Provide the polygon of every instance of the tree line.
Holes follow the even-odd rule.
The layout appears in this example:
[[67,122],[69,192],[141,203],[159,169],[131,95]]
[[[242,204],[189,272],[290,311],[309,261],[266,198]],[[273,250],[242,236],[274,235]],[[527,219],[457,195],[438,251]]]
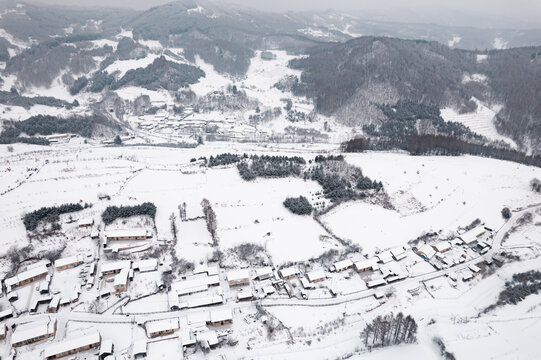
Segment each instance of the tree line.
[[74,102],[72,103],[52,97],[44,96],[28,97],[20,95],[16,89],[12,87],[11,91],[0,91],[0,103],[2,104],[14,106],[20,106],[26,109],[30,109],[33,105],[42,105],[54,107],[64,107],[70,109],[75,106],[78,106],[78,104]]
[[244,157],[244,159],[248,158],[248,154],[244,154],[243,156],[236,154],[227,153],[223,153],[215,156],[210,156],[208,162],[208,166],[210,167],[223,166],[232,164],[237,163],[243,159]]
[[131,206],[108,206],[104,211],[101,216],[103,221],[107,226],[119,218],[127,218],[132,216],[141,215],[147,215],[154,219],[155,219],[156,212],[157,208],[152,202],[146,202],[139,205]]
[[511,280],[505,283],[505,288],[500,293],[497,302],[484,310],[485,313],[499,306],[510,304],[516,305],[530,295],[537,294],[541,291],[541,272],[537,270],[530,270],[530,271],[514,274]]
[[304,158],[296,156],[291,157],[283,156],[273,156],[263,155],[265,156],[252,155],[249,159],[245,159],[237,165],[240,176],[246,181],[251,181],[258,177],[265,177],[269,178],[276,177],[301,176],[301,166],[307,163]]
[[217,220],[216,215],[213,209],[209,200],[204,198],[201,203],[207,227],[213,241],[213,245],[216,247],[218,246],[217,227]]
[[84,137],[91,137],[93,133],[94,127],[98,124],[107,126],[116,129],[120,129],[119,125],[113,123],[104,117],[99,115],[94,115],[82,117],[80,116],[75,116],[68,118],[64,118],[47,115],[36,115],[22,121],[11,121],[5,122],[4,130],[0,134],[0,138],[10,139],[19,137],[23,133],[29,136],[42,135],[49,135],[57,133],[66,133],[77,134]]
[[440,110],[437,106],[420,103],[408,100],[400,100],[394,105],[390,105],[386,104],[377,106],[388,119],[377,127],[373,124],[363,126],[363,130],[369,135],[374,136],[399,136],[416,134],[420,133],[417,124],[418,120],[424,120],[429,121],[434,130],[439,134],[445,134],[459,137],[483,140],[483,137],[473,132],[466,126],[457,122],[449,122],[444,120],[441,116]]
[[522,152],[516,150],[478,143],[470,142],[454,136],[421,134],[414,134],[398,137],[361,137],[350,140],[342,144],[342,149],[346,152],[362,152],[368,150],[391,150],[398,149],[407,151],[412,155],[459,155],[466,154],[510,161],[532,166],[541,167],[541,156],[537,155],[528,155]]
[[59,216],[66,213],[74,212],[82,210],[89,205],[85,204],[85,207],[78,203],[72,203],[70,204],[64,204],[59,206],[47,207],[43,207],[37,210],[31,212],[24,215],[23,220],[24,225],[27,231],[31,231],[35,230],[41,221],[51,222],[56,222],[59,220]]

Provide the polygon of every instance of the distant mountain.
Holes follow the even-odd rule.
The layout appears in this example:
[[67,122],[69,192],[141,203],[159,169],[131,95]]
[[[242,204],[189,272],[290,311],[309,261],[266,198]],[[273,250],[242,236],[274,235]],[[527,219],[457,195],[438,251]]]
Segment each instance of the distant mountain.
[[125,25],[133,29],[134,39],[157,40],[166,46],[183,48],[188,59],[192,61],[195,55],[199,55],[207,62],[213,64],[218,71],[228,73],[234,76],[242,76],[247,70],[255,49],[282,49],[298,53],[309,47],[321,43],[298,32],[299,24],[290,18],[279,14],[265,13],[253,10],[237,8],[216,2],[188,0],[174,2],[153,8],[140,14]]
[[408,100],[417,103],[434,105],[440,108],[451,107],[467,112],[475,110],[476,105],[470,101],[475,98],[502,108],[497,115],[497,125],[501,133],[508,135],[526,149],[534,149],[537,153],[541,147],[541,47],[520,48],[505,50],[494,50],[482,53],[465,50],[452,49],[437,42],[415,41],[377,37],[362,37],[343,43],[328,44],[315,47],[308,51],[309,56],[291,61],[291,67],[304,71],[299,81],[292,86],[294,93],[315,99],[317,110],[326,115],[334,115],[338,120],[350,125],[379,125],[389,119],[381,109],[381,105],[394,104],[401,100]]
[[[209,0],[182,0],[140,11],[109,9],[82,9],[35,5],[0,0],[0,61],[5,67],[1,72],[0,84],[4,99],[0,105],[27,104],[32,95],[48,97],[47,103],[72,104],[79,100],[84,111],[103,109],[110,114],[116,108],[114,121],[122,121],[123,110],[131,108],[119,94],[123,89],[130,88],[168,92],[167,97],[176,101],[175,105],[218,110],[215,99],[227,98],[234,103],[241,101],[244,109],[259,108],[258,103],[245,92],[242,86],[267,91],[276,82],[273,90],[281,91],[264,111],[280,117],[281,104],[291,104],[289,97],[297,96],[297,103],[306,105],[296,109],[286,106],[283,119],[292,122],[313,119],[319,114],[331,116],[342,125],[359,127],[368,126],[375,132],[386,123],[385,132],[400,124],[403,113],[391,120],[391,111],[415,109],[429,113],[434,123],[422,125],[423,131],[438,129],[474,137],[465,129],[444,124],[434,111],[447,107],[461,114],[474,112],[480,101],[497,114],[494,122],[499,132],[511,138],[525,150],[541,152],[541,90],[540,53],[541,30],[530,29],[512,30],[484,29],[426,24],[393,23],[359,14],[353,15],[331,10],[322,12],[268,13]],[[242,84],[258,50],[286,50],[289,57],[281,64],[282,78],[273,73],[272,84]],[[255,113],[244,114],[249,121],[263,117]],[[214,91],[219,92],[209,100],[213,106],[206,104],[205,97]],[[202,79],[207,82],[196,95],[197,85]],[[285,65],[292,55],[299,57],[291,61],[289,70]],[[510,46],[523,46],[506,50],[493,50]],[[219,94],[226,85],[230,87],[225,94]],[[213,79],[218,79],[220,84],[213,88]],[[101,100],[101,106],[88,105]],[[486,121],[492,126],[492,115]]]

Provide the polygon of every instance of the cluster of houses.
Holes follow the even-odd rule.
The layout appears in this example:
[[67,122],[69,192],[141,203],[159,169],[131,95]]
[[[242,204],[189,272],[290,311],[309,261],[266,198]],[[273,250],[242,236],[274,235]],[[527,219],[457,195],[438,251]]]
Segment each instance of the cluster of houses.
[[[277,269],[267,266],[256,269],[239,269],[229,270],[221,282],[219,266],[210,264],[198,265],[191,274],[172,283],[168,292],[168,306],[171,311],[221,305],[225,304],[223,285],[237,289],[236,302],[261,299],[283,289],[288,296],[307,298],[306,290],[311,290],[335,273],[354,271],[360,274],[369,272],[366,288],[375,288],[402,280],[409,276],[400,266],[394,267],[390,263],[398,263],[408,256],[409,247],[401,246],[380,253],[372,258],[357,260],[347,258],[333,263],[330,267],[303,271],[295,265]],[[36,311],[40,304],[47,304],[47,312],[57,312],[61,306],[77,301],[83,285],[91,288],[97,275],[102,282],[98,297],[126,292],[135,272],[150,272],[158,270],[158,259],[103,261],[98,264],[91,256],[78,254],[56,260],[51,270],[51,262],[44,261],[34,264],[3,282],[10,301],[16,301],[18,297],[17,289],[27,285],[39,282],[38,294],[30,299],[29,312]],[[233,323],[232,309],[226,305],[210,311],[202,311],[195,316],[188,316],[185,324],[177,317],[156,321],[149,321],[142,325],[149,339],[179,333],[183,346],[189,346],[199,342],[210,348],[218,344],[218,336],[215,331],[192,332],[189,325],[221,326]],[[489,229],[480,227],[471,230],[450,241],[442,241],[432,244],[426,244],[415,250],[418,255],[439,269],[456,265],[467,260],[466,250],[454,256],[452,249],[459,246],[470,247],[483,254],[490,249],[489,239],[492,235]],[[102,341],[100,334],[96,332],[77,338],[56,342],[45,348],[44,359],[55,359],[87,350],[100,347],[100,359],[113,353],[113,346],[110,340]],[[55,337],[57,324],[55,319],[47,322],[17,327],[11,337],[11,344],[15,348]],[[80,266],[81,285],[70,294],[50,293],[49,288],[54,272],[60,273]],[[152,237],[152,232],[145,229],[113,230],[105,232],[104,248],[115,249],[116,242],[138,242]],[[133,356],[146,356],[147,340],[133,343]],[[471,280],[481,269],[475,265],[470,265],[468,273],[461,276],[463,281]],[[93,228],[94,219],[82,219],[78,221],[79,228]],[[13,309],[0,311],[0,321],[14,316]],[[8,329],[5,324],[0,330],[0,339],[5,339]],[[456,282],[459,277],[456,273],[450,272],[447,277]],[[487,261],[500,263],[504,260],[495,256]],[[336,291],[329,287],[330,293],[336,297]],[[376,292],[376,298],[382,297],[381,292]]]
[[[41,261],[35,264],[29,265],[26,269],[11,277],[4,279],[3,283],[7,296],[8,302],[14,302],[19,300],[20,293],[25,294],[28,298],[28,312],[36,312],[40,304],[47,304],[47,312],[57,312],[60,306],[67,305],[77,301],[81,292],[81,285],[93,285],[95,269],[95,262],[91,257],[80,254],[56,260],[54,264],[47,260]],[[70,290],[62,292],[58,290],[54,291],[54,295],[50,289],[54,271],[58,273],[73,268],[81,266],[80,278],[81,283],[74,285]],[[20,292],[19,288],[36,283],[40,283],[36,288],[37,292]]]
[[[81,352],[100,347],[102,340],[99,332],[94,331],[89,334],[54,342],[45,347],[43,354],[43,358],[48,360],[61,358]],[[45,322],[20,325],[14,332],[11,339],[11,343],[12,347],[16,348],[56,337],[57,327],[57,320],[51,320]],[[101,349],[100,354],[112,354],[112,350]],[[110,340],[107,343],[113,344]]]
[[133,280],[135,271],[142,272],[158,271],[158,260],[154,258],[149,259],[135,261],[127,260],[108,261],[102,262],[100,266],[100,279],[105,279],[105,283],[113,283],[112,289],[106,286],[101,289],[100,292],[99,297],[105,297],[113,293],[116,294],[126,292],[128,288],[129,281]]
[[[491,244],[487,241],[492,237],[492,232],[488,229],[484,227],[478,227],[468,231],[449,241],[441,241],[434,244],[426,244],[417,249],[417,254],[431,264],[435,268],[439,270],[452,267],[458,264],[466,262],[468,256],[465,250],[469,248],[479,252],[480,254],[484,254],[490,250]],[[460,251],[456,252],[450,251],[456,247],[460,247]]]

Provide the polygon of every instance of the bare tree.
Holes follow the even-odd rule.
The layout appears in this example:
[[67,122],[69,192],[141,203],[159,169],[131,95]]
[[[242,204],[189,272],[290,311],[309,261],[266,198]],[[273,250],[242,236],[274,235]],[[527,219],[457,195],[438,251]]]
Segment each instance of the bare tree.
[[172,213],[169,218],[170,222],[170,228],[173,235],[173,238],[176,244],[177,241],[177,232],[178,232],[176,224],[176,215],[173,213]]
[[203,199],[201,203],[203,210],[204,215],[206,220],[207,228],[212,238],[213,242],[213,246],[218,247],[217,228],[217,222],[215,213],[211,206],[209,200]]

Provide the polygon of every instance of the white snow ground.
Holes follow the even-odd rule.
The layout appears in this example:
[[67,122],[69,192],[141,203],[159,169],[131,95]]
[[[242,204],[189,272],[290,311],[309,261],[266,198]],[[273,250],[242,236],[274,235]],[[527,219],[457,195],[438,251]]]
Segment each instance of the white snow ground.
[[[496,141],[503,141],[516,148],[516,144],[513,140],[498,133],[493,122],[495,117],[499,110],[498,107],[491,108],[474,98],[473,99],[477,105],[477,109],[471,113],[460,114],[455,110],[451,108],[447,108],[441,109],[441,116],[446,121],[452,121],[461,123],[469,127],[473,131],[488,138],[488,139]],[[473,78],[467,78],[471,81],[483,81],[483,77],[477,76],[477,78],[474,73]]]

